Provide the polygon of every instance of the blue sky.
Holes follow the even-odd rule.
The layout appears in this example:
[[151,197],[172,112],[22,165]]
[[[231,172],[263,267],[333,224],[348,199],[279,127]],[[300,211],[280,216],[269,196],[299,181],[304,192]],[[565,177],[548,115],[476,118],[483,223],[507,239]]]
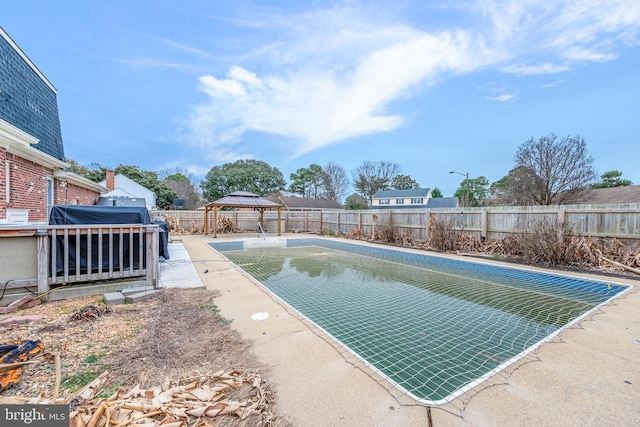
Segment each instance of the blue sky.
[[451,196],[465,178],[450,171],[498,180],[512,169],[517,148],[527,140],[551,134],[584,137],[599,174],[611,170],[623,171],[622,177],[640,185],[640,4],[637,0],[369,1],[281,1],[135,0],[90,1],[3,0],[0,24],[58,90],[58,102],[66,157],[86,166],[93,162],[109,167],[130,163],[145,170],[186,169],[199,182],[211,167],[244,158],[262,160],[281,170],[286,179],[299,168],[334,161],[350,173],[364,161],[393,161],[424,187],[439,187],[445,196]]

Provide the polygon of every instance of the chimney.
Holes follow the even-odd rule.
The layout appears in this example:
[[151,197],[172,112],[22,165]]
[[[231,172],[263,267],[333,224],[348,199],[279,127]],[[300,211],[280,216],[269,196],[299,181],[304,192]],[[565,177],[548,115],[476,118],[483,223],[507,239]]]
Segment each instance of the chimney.
[[115,188],[115,175],[113,170],[106,170],[106,186],[109,191],[113,191]]

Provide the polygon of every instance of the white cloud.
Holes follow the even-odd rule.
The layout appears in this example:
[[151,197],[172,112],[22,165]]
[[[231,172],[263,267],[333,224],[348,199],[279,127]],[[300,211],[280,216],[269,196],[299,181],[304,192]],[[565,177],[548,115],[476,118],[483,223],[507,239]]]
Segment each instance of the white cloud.
[[[243,149],[237,146],[248,130],[281,136],[293,146],[292,151],[300,154],[358,136],[394,130],[403,124],[404,117],[391,109],[391,102],[418,94],[425,85],[435,84],[444,78],[490,67],[521,76],[564,73],[582,62],[605,61],[616,58],[614,49],[620,39],[628,43],[636,42],[640,21],[640,2],[581,0],[549,2],[545,0],[479,0],[463,4],[467,7],[458,12],[472,15],[467,28],[433,31],[371,15],[371,9],[339,8],[302,13],[296,16],[271,16],[255,28],[264,28],[269,36],[244,57],[247,62],[244,66],[232,66],[224,78],[206,75],[199,79],[199,89],[208,96],[208,100],[192,108],[190,119],[191,139],[205,145],[222,157],[239,156]],[[514,99],[514,95],[504,93],[487,99],[504,102]]]
[[492,101],[507,102],[512,100],[516,97],[512,94],[502,94],[494,97],[488,96],[485,98]]
[[571,67],[564,65],[560,65],[548,63],[541,64],[529,66],[514,65],[510,66],[502,67],[502,70],[506,72],[525,76],[530,75],[555,74],[565,72],[571,70]]

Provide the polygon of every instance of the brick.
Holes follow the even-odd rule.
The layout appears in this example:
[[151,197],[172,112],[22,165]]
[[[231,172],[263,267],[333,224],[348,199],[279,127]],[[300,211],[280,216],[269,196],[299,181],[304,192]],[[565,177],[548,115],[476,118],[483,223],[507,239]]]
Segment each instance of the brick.
[[0,322],[0,325],[7,326],[5,325],[19,324],[23,324],[28,323],[34,321],[40,320],[44,318],[44,316],[40,315],[29,315],[27,316],[14,316],[4,320]]
[[13,306],[13,307],[6,306],[8,307],[0,307],[0,314],[8,314],[17,311],[17,307]]
[[27,295],[15,301],[14,301],[7,306],[12,307],[19,307],[27,303],[32,300],[33,300],[33,297],[31,295]]
[[34,299],[21,306],[22,309],[30,308],[35,306],[41,304],[41,300],[39,299]]

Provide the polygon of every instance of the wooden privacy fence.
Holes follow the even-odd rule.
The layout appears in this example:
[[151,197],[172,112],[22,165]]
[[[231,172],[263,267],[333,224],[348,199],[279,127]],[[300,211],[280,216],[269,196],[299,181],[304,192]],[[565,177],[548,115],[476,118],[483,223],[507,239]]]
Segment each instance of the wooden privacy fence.
[[[461,208],[449,209],[416,209],[341,211],[282,211],[283,230],[290,232],[302,231],[306,232],[337,231],[344,234],[353,229],[359,229],[366,235],[371,235],[376,227],[392,226],[397,228],[400,233],[410,233],[414,239],[423,241],[429,238],[429,220],[433,219],[450,224],[453,229],[462,230],[488,240],[497,239],[513,233],[522,233],[536,224],[545,223],[564,226],[573,233],[597,238],[608,239],[615,238],[636,246],[640,246],[640,203],[628,204],[545,206]],[[255,230],[258,219],[258,213],[249,211],[220,211],[220,215],[230,217],[240,229]],[[198,211],[162,211],[158,214],[169,216],[187,230],[195,222],[202,225],[204,214]],[[275,221],[275,213],[265,212],[266,223]]]
[[[31,260],[21,260],[22,265],[16,265],[12,272],[12,265],[4,266],[0,279],[5,280],[5,290],[37,286],[39,295],[46,294],[52,287],[76,283],[127,279],[139,277],[148,286],[156,286],[158,277],[159,247],[159,225],[123,224],[107,224],[105,225],[52,225],[0,228],[0,251],[5,255],[14,248],[24,257],[32,257]],[[32,270],[30,265],[35,265],[35,278]]]

